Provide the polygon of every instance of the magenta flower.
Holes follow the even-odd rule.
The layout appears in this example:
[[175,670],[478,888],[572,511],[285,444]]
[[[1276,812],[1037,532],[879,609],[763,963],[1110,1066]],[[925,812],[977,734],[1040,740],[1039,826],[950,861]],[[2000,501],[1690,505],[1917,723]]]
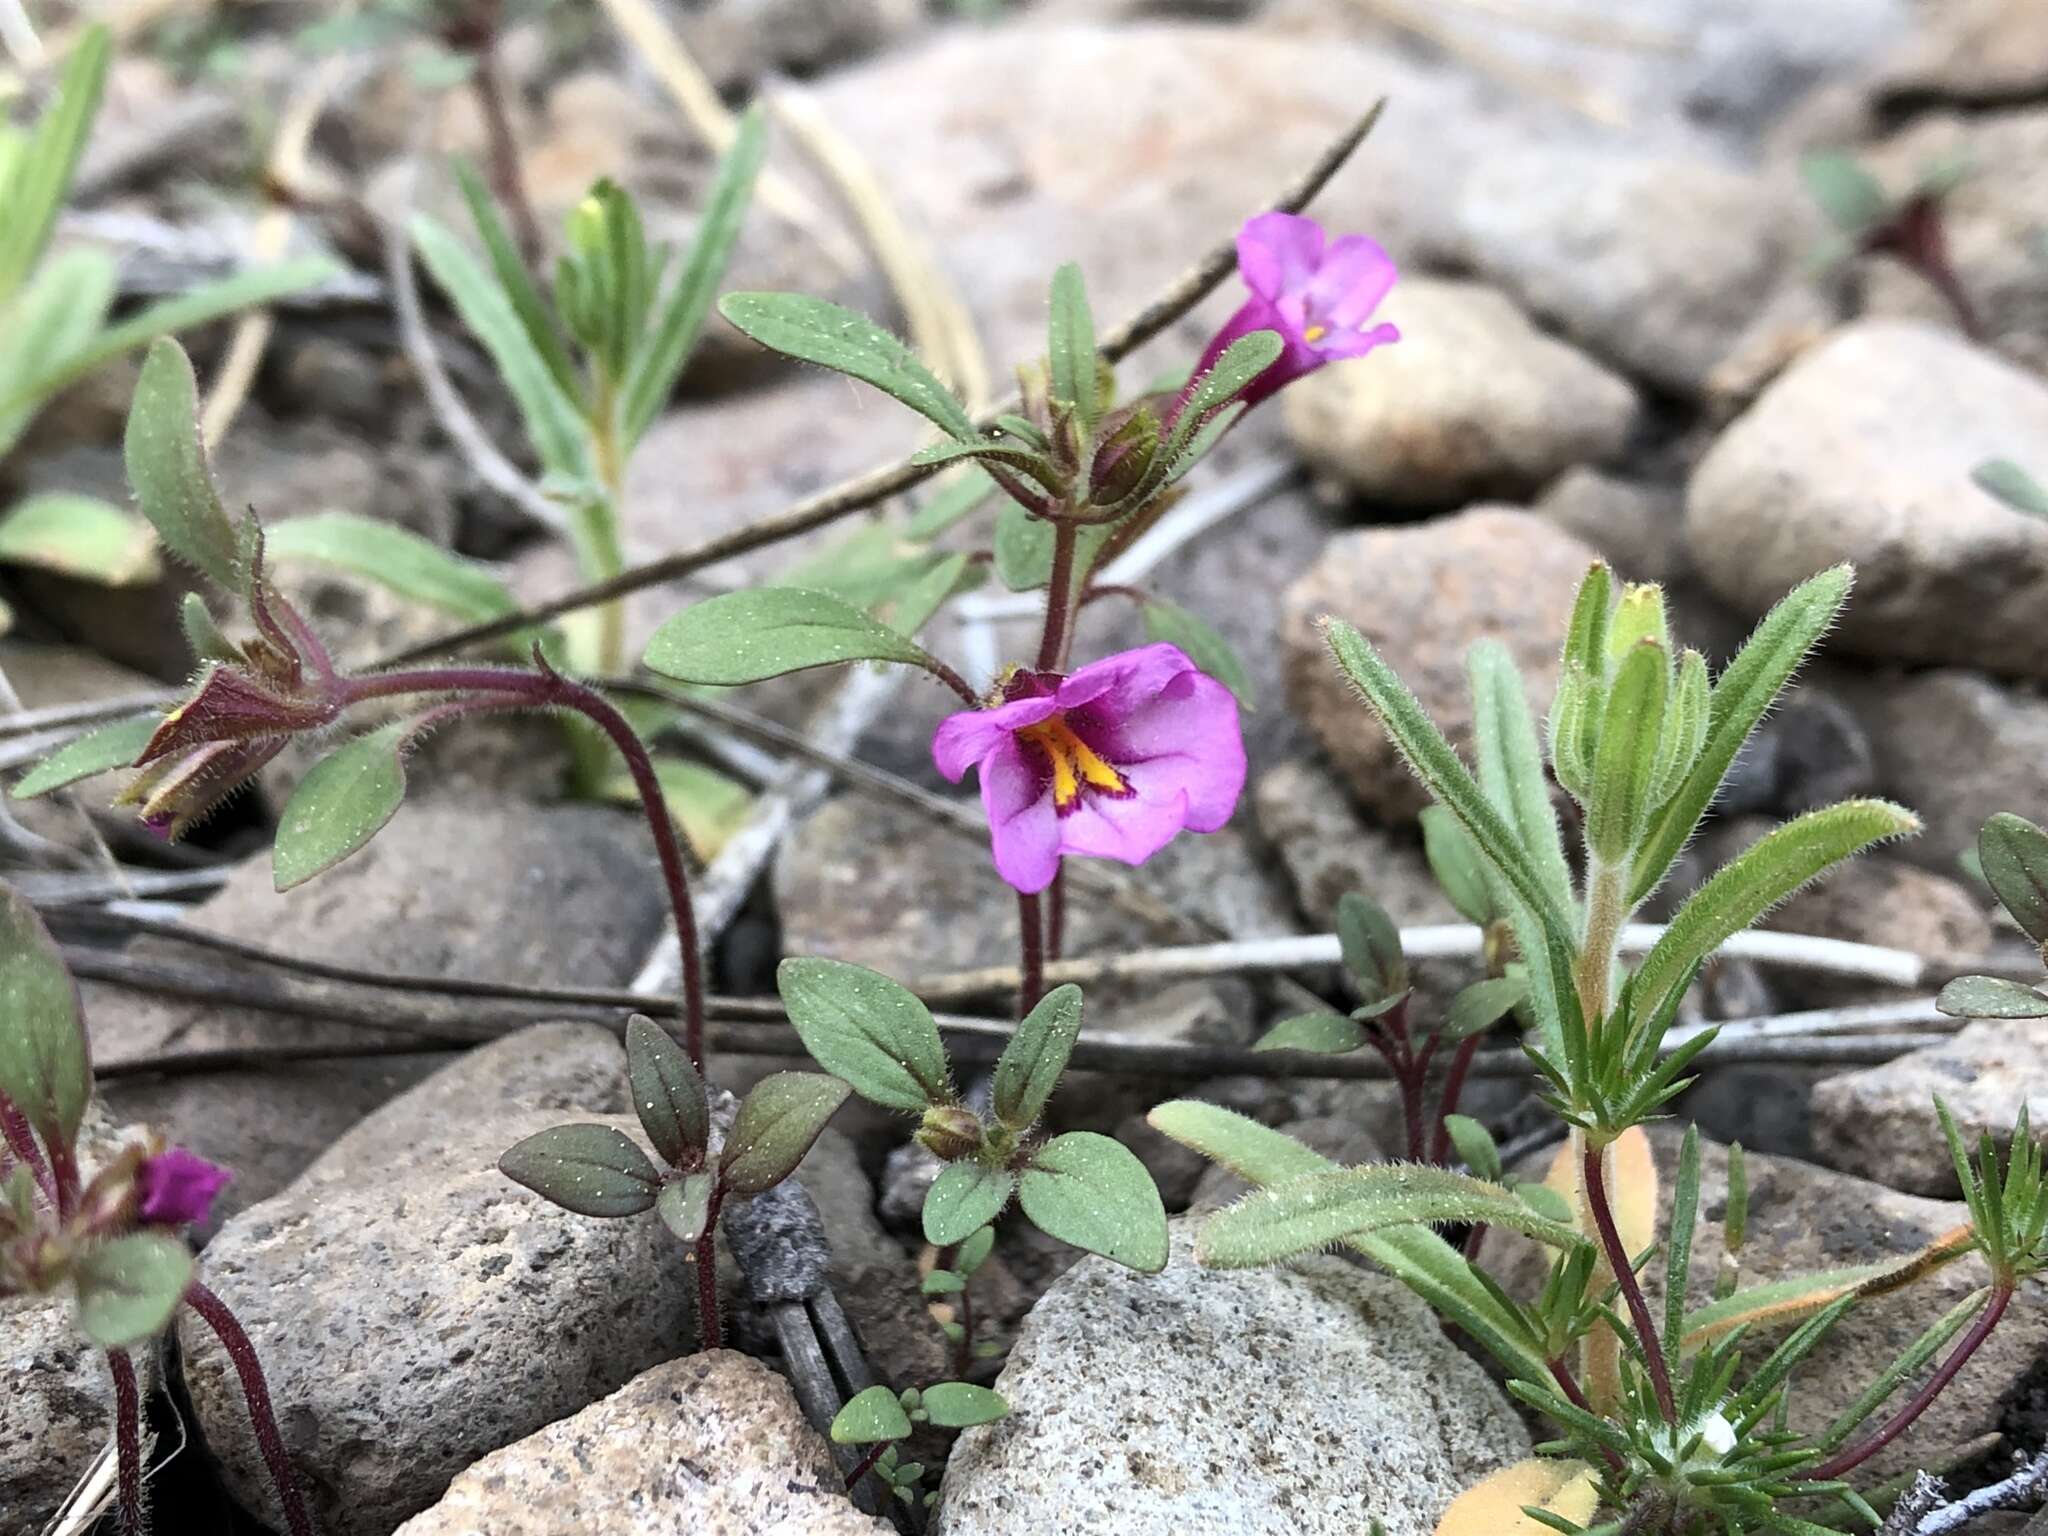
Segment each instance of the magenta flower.
[[1001,704],[954,714],[941,723],[932,743],[935,765],[954,783],[976,764],[998,873],[1024,894],[1038,893],[1053,881],[1062,855],[1077,854],[1141,864],[1184,830],[1210,833],[1229,821],[1246,778],[1246,761],[1236,700],[1227,688],[1202,672],[1175,646],[1159,643],[1105,658],[1067,676],[1019,670],[1007,682]]
[[177,1226],[204,1220],[219,1192],[229,1183],[233,1175],[226,1169],[211,1163],[184,1148],[175,1146],[144,1160],[137,1170],[138,1218],[144,1225]]
[[1393,261],[1378,243],[1362,235],[1345,235],[1330,243],[1320,223],[1310,218],[1274,211],[1249,219],[1238,235],[1239,271],[1252,294],[1210,341],[1190,378],[1199,380],[1229,345],[1243,335],[1260,330],[1276,330],[1287,344],[1282,356],[1237,397],[1250,407],[1289,383],[1333,360],[1362,356],[1381,344],[1399,341],[1399,331],[1391,323],[1367,324],[1399,275]]

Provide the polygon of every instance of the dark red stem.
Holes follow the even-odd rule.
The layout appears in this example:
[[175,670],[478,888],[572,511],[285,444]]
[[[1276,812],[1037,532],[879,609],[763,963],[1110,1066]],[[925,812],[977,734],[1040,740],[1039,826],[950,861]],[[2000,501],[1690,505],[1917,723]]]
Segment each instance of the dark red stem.
[[14,1158],[30,1169],[31,1175],[52,1210],[56,1210],[59,1204],[57,1187],[49,1165],[45,1160],[25,1116],[11,1100],[0,1095],[0,1133]]
[[472,86],[487,131],[493,196],[509,211],[522,258],[530,268],[538,266],[544,252],[544,236],[525,187],[517,143],[512,128],[496,47],[500,7],[497,0],[484,0],[475,7],[464,37],[474,61]]
[[1858,1444],[1841,1450],[1806,1476],[1815,1481],[1829,1481],[1839,1478],[1877,1454],[1911,1426],[1947,1386],[1996,1327],[2015,1291],[2010,1280],[1997,1283],[1983,1312],[1926,1384],[1885,1424]]
[[[1577,1383],[1563,1358],[1547,1361],[1548,1368],[1564,1397],[1575,1407],[1592,1417],[1599,1417]],[[1618,1475],[1624,1472],[1624,1465],[1619,1455],[1610,1447],[1603,1444],[1601,1450],[1611,1469]]]
[[140,1395],[134,1365],[124,1350],[109,1350],[107,1359],[115,1386],[116,1406],[116,1443],[118,1470],[117,1505],[123,1536],[144,1536],[147,1526],[143,1495],[140,1414]]
[[1056,670],[1064,665],[1069,637],[1073,598],[1073,579],[1078,535],[1076,529],[1066,521],[1055,522],[1053,554],[1047,590],[1047,609],[1037,665],[1040,671]]
[[1643,1353],[1661,1411],[1668,1424],[1677,1424],[1676,1406],[1661,1341],[1628,1254],[1623,1246],[1605,1187],[1602,1149],[1589,1146],[1583,1160],[1583,1176],[1586,1195],[1606,1256],[1641,1341]]
[[1066,903],[1065,896],[1064,867],[1063,860],[1046,895],[1046,955],[1049,962],[1058,961],[1062,956],[1064,947]]
[[1021,960],[1018,1016],[1021,1020],[1035,1007],[1044,990],[1045,937],[1038,895],[1019,892],[1018,897]]
[[227,1305],[201,1281],[194,1280],[186,1291],[185,1301],[206,1323],[230,1357],[238,1377],[259,1446],[292,1536],[314,1536],[314,1526],[306,1509],[277,1424],[262,1367],[252,1343]]
[[56,1207],[60,1216],[68,1216],[75,1210],[81,1191],[81,1179],[73,1151],[69,1143],[59,1137],[50,1137],[46,1142],[52,1176],[56,1192]]
[[1474,1032],[1461,1041],[1454,1054],[1440,1095],[1436,1126],[1432,1135],[1430,1161],[1441,1165],[1447,1161],[1451,1143],[1447,1121],[1457,1110],[1472,1062],[1480,1045],[1482,1032]]
[[723,1177],[716,1181],[708,1204],[705,1227],[696,1244],[692,1261],[697,1272],[697,1292],[700,1344],[704,1351],[722,1349],[723,1341],[716,1273],[716,1230],[726,1192]]
[[875,1466],[893,1443],[884,1441],[870,1449],[846,1476],[845,1487],[849,1490],[853,1489]]

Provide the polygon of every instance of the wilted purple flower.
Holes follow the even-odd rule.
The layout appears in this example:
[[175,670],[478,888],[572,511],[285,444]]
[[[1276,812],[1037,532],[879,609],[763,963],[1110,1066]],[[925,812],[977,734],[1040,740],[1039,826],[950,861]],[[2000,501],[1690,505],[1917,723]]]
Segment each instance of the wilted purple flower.
[[956,783],[978,763],[983,802],[991,827],[994,863],[1005,882],[1029,895],[1050,885],[1064,854],[1104,857],[1139,865],[1183,830],[1213,832],[1228,822],[1244,784],[1246,762],[1236,699],[1225,686],[1200,671],[1176,646],[1161,643],[1107,657],[1066,676],[1020,670],[1009,678],[1001,704],[958,713],[943,721],[933,739],[933,758],[940,771]]
[[138,1220],[145,1225],[178,1226],[204,1220],[216,1196],[233,1177],[229,1170],[211,1163],[184,1148],[175,1146],[144,1160],[137,1169]]
[[1256,330],[1276,330],[1286,343],[1284,353],[1237,397],[1253,406],[1289,383],[1331,361],[1361,356],[1382,344],[1399,340],[1399,331],[1391,323],[1367,324],[1398,276],[1394,262],[1378,243],[1362,235],[1346,235],[1329,242],[1321,225],[1311,218],[1275,211],[1250,218],[1237,236],[1239,271],[1252,295],[1210,340],[1190,379],[1199,380],[1233,341]]

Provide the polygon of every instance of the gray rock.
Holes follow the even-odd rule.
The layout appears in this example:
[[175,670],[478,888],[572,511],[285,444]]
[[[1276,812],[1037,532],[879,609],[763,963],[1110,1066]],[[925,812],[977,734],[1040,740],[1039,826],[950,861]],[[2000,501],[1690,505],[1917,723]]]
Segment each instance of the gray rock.
[[[1463,255],[1471,266],[1505,289],[1532,313],[1559,326],[1570,338],[1653,385],[1681,395],[1697,396],[1763,298],[1785,279],[1800,253],[1798,222],[1782,193],[1762,180],[1703,161],[1538,144],[1490,156],[1463,184],[1456,203]],[[1571,215],[1559,217],[1558,188],[1571,188]]]
[[[1764,926],[1787,932],[1813,934],[1903,950],[1930,958],[1951,959],[1983,954],[1990,948],[1993,932],[1984,901],[1957,880],[1919,868],[1903,859],[1879,854],[1853,860],[1793,897],[1768,917]],[[1787,969],[1774,978],[1777,990],[1793,1004],[1818,1006],[1898,995],[1895,990]]]
[[1297,759],[1277,766],[1260,775],[1253,786],[1253,807],[1260,834],[1275,851],[1289,874],[1297,904],[1305,918],[1323,932],[1333,930],[1338,902],[1348,892],[1366,892],[1402,926],[1463,921],[1434,881],[1418,837],[1408,829],[1388,829],[1366,821],[1355,811],[1340,782],[1316,763]]
[[[692,1281],[672,1236],[652,1217],[599,1221],[565,1213],[499,1174],[495,1158],[515,1141],[565,1119],[558,1109],[503,1112],[427,1156],[287,1190],[231,1219],[206,1249],[204,1276],[239,1316],[263,1362],[285,1439],[322,1529],[338,1536],[379,1536],[439,1498],[452,1478],[479,1457],[585,1405],[688,1347],[694,1334]],[[191,1399],[231,1489],[246,1505],[281,1526],[229,1361],[206,1328],[187,1316],[178,1325]],[[603,1119],[637,1137],[631,1116]]]
[[1669,583],[1682,577],[1688,568],[1682,530],[1682,497],[1665,486],[1629,481],[1581,464],[1564,472],[1535,504],[1534,510],[1555,522],[1562,530],[1599,551],[1623,578],[1631,581]]
[[1379,313],[1402,328],[1400,344],[1322,369],[1288,390],[1283,397],[1288,436],[1310,466],[1374,505],[1433,508],[1492,498],[1515,500],[1533,494],[1574,464],[1609,462],[1624,448],[1639,418],[1639,404],[1633,387],[1564,344],[1539,332],[1509,299],[1482,284],[1409,277],[1398,283]]
[[1193,1226],[1176,1222],[1172,1263],[1161,1276],[1144,1278],[1095,1258],[1074,1267],[1033,1308],[997,1384],[1012,1410],[1005,1420],[963,1434],[947,1469],[933,1536],[981,1536],[1027,1529],[1053,1536],[1113,1529],[1128,1536],[1205,1531],[1353,1536],[1377,1516],[1392,1536],[1424,1536],[1457,1491],[1527,1451],[1526,1431],[1480,1368],[1450,1343],[1427,1308],[1392,1279],[1325,1256],[1266,1271],[1205,1271],[1192,1262]]
[[1937,1095],[1949,1108],[1966,1145],[1973,1153],[1985,1133],[2006,1149],[2021,1111],[2027,1112],[2038,1137],[2048,1141],[2048,1048],[2038,1021],[1980,1021],[1970,1023],[1951,1040],[1899,1057],[1887,1063],[1823,1079],[1812,1088],[1811,1107],[1818,1158],[1913,1193],[1954,1198],[1961,1188],[1933,1106]]
[[1860,583],[1832,643],[1841,650],[1922,662],[1969,662],[2012,674],[2048,675],[2048,638],[2036,621],[2048,594],[2048,525],[2006,507],[1970,482],[1977,464],[2048,436],[2048,385],[1940,330],[1908,322],[1872,320],[1845,328],[1778,378],[1701,460],[1688,491],[1687,536],[1697,569],[1717,594],[1748,614],[1760,615],[1797,581],[1841,560],[1855,563]]
[[1724,817],[1760,813],[1789,816],[1870,792],[1877,783],[1873,748],[1855,713],[1834,695],[1809,683],[1791,689],[1751,737],[1724,782],[1714,804]]
[[1983,822],[2000,810],[2038,816],[2042,807],[2040,764],[2048,760],[2048,702],[2031,690],[2010,687],[1971,671],[1943,669],[1900,678],[1879,678],[1844,695],[1861,718],[1875,750],[1879,782],[1884,792],[1911,807],[1924,821],[1923,833],[1900,847],[1899,854],[1943,873],[1955,870],[1957,856],[1974,847]]
[[670,1362],[642,1373],[606,1398],[484,1458],[456,1477],[439,1503],[402,1524],[395,1536],[544,1536],[604,1532],[608,1536],[666,1536],[681,1529],[707,1536],[881,1536],[893,1527],[859,1512],[845,1496],[827,1444],[807,1425],[787,1383],[745,1355],[720,1350]]
[[1487,507],[1412,528],[1363,530],[1331,539],[1319,561],[1285,592],[1283,639],[1287,649],[1290,697],[1366,809],[1388,824],[1412,821],[1429,799],[1332,659],[1316,621],[1326,613],[1353,623],[1397,671],[1454,746],[1469,755],[1473,728],[1464,657],[1471,643],[1484,637],[1501,640],[1519,666],[1540,721],[1554,691],[1559,653],[1576,585],[1595,558],[1594,551],[1538,516],[1517,510]]
[[669,5],[686,46],[723,90],[753,85],[765,75],[817,73],[901,40],[922,18],[923,8],[916,0],[717,0],[711,5]]
[[[593,808],[520,806],[488,812],[432,803],[408,808],[362,852],[304,888],[278,896],[264,856],[238,867],[223,890],[191,914],[195,926],[281,950],[386,973],[420,973],[550,985],[620,985],[630,979],[658,930],[664,908],[644,830],[626,816]],[[220,1218],[277,1192],[357,1120],[444,1063],[439,1057],[417,1055],[315,1063],[165,1080],[133,1079],[106,1084],[105,1099],[117,1118],[146,1122],[238,1174],[216,1211]],[[84,991],[99,1060],[120,1061],[165,1051],[266,1044],[278,1038],[276,1015],[129,993],[87,982]],[[301,1019],[292,1025],[294,1042],[361,1042],[362,1027]]]
[[[1877,67],[1874,84],[1882,104],[1893,109],[1922,104],[1930,100],[1987,105],[2037,98],[2048,86],[2048,13],[2031,0],[1958,0],[1923,14],[1918,24]],[[2017,165],[2000,165],[2000,175],[2018,171]]]

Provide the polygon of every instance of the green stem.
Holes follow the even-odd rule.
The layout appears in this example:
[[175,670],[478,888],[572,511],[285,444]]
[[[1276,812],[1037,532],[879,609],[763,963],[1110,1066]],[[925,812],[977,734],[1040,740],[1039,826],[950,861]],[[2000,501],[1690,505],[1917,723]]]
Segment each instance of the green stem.
[[1573,973],[1588,1033],[1596,1032],[1610,1008],[1612,980],[1619,951],[1620,938],[1627,915],[1627,868],[1609,864],[1596,860],[1588,875],[1586,925]]

